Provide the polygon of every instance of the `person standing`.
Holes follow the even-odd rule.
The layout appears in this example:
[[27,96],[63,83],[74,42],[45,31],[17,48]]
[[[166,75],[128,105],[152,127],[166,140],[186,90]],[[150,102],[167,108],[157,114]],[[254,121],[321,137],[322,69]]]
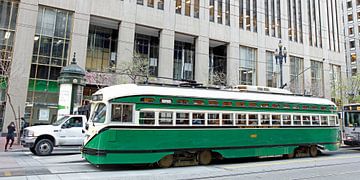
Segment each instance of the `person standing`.
[[14,143],[15,132],[16,128],[15,130],[15,124],[16,123],[12,122],[8,125],[8,128],[7,126],[8,132],[6,138],[5,151],[7,151],[7,147],[11,139],[11,142],[9,148],[10,149],[12,149],[13,141]]

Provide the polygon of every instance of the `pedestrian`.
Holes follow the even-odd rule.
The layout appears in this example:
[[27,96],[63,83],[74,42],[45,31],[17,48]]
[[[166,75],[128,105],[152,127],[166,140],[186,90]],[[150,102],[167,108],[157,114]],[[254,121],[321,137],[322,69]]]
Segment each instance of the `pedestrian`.
[[14,143],[15,132],[16,128],[15,130],[15,124],[16,123],[12,122],[8,125],[8,128],[7,126],[8,132],[6,137],[5,152],[7,151],[7,147],[11,139],[11,142],[9,148],[10,149],[12,149],[13,141]]

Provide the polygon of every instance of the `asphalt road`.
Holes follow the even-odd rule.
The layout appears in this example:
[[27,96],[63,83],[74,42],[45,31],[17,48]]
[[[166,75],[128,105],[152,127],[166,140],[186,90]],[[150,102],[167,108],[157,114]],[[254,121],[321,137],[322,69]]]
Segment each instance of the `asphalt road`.
[[280,157],[254,158],[248,158],[225,160],[215,162],[208,166],[201,166],[179,167],[164,169],[154,167],[142,166],[121,166],[117,165],[98,168],[83,160],[77,149],[59,149],[51,156],[34,156],[25,149],[6,152],[0,152],[0,179],[31,179],[42,179],[46,180],[53,179],[142,179],[206,179],[274,179],[278,180],[285,179],[342,179],[347,180],[360,178],[360,148],[343,148],[336,152],[327,152],[315,158],[306,157],[304,158],[284,159]]

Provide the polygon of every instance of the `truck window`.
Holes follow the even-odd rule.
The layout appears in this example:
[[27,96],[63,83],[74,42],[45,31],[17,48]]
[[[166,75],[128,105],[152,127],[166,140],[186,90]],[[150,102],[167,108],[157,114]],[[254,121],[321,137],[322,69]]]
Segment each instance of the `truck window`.
[[82,127],[82,117],[73,117],[71,118],[65,122],[63,126],[67,128],[78,127]]

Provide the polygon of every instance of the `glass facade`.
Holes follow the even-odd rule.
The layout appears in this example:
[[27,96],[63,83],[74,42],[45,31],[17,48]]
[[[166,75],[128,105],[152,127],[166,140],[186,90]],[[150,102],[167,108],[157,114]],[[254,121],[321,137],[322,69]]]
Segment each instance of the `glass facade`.
[[149,76],[157,77],[158,73],[158,69],[159,49],[159,37],[147,36],[148,35],[139,34],[135,34],[135,46],[134,53],[136,53],[142,57],[148,59],[149,65]]
[[322,97],[324,96],[324,86],[323,69],[323,63],[318,61],[311,60],[311,91],[313,96]]
[[15,32],[17,15],[18,11],[18,2],[4,0],[0,0],[0,83],[0,129],[2,128],[3,124],[5,106],[6,96],[6,89],[8,85],[7,79],[10,74],[10,70],[13,54],[13,49]]
[[175,41],[174,54],[174,61],[173,78],[179,80],[183,79],[190,80],[194,80],[195,52],[195,43],[191,43],[179,41]]
[[257,73],[257,69],[256,67],[257,61],[257,50],[254,48],[247,47],[243,46],[240,46],[240,57],[239,76],[239,84],[244,85],[256,85],[257,81],[256,83],[257,77],[256,78]]
[[118,30],[102,27],[90,24],[89,29],[87,52],[86,67],[84,68],[88,71],[99,72],[110,72],[114,68],[116,68],[117,48]]
[[209,84],[218,85],[226,85],[227,65],[226,47],[225,45],[221,45],[223,46],[211,47],[209,49]]
[[274,57],[274,53],[269,51],[266,51],[266,86],[269,87],[277,87],[278,76],[279,76],[278,66],[275,65]]
[[69,52],[68,54],[69,49],[72,27],[73,17],[72,13],[67,11],[46,7],[39,7],[36,29],[34,40],[33,54],[31,67],[27,100],[28,102],[37,103],[44,103],[57,104],[59,88],[57,80],[60,74],[61,69],[68,64]]
[[304,92],[304,62],[303,58],[296,57],[294,56],[290,56],[290,83],[289,81],[290,87],[290,91],[296,94],[303,94]]

